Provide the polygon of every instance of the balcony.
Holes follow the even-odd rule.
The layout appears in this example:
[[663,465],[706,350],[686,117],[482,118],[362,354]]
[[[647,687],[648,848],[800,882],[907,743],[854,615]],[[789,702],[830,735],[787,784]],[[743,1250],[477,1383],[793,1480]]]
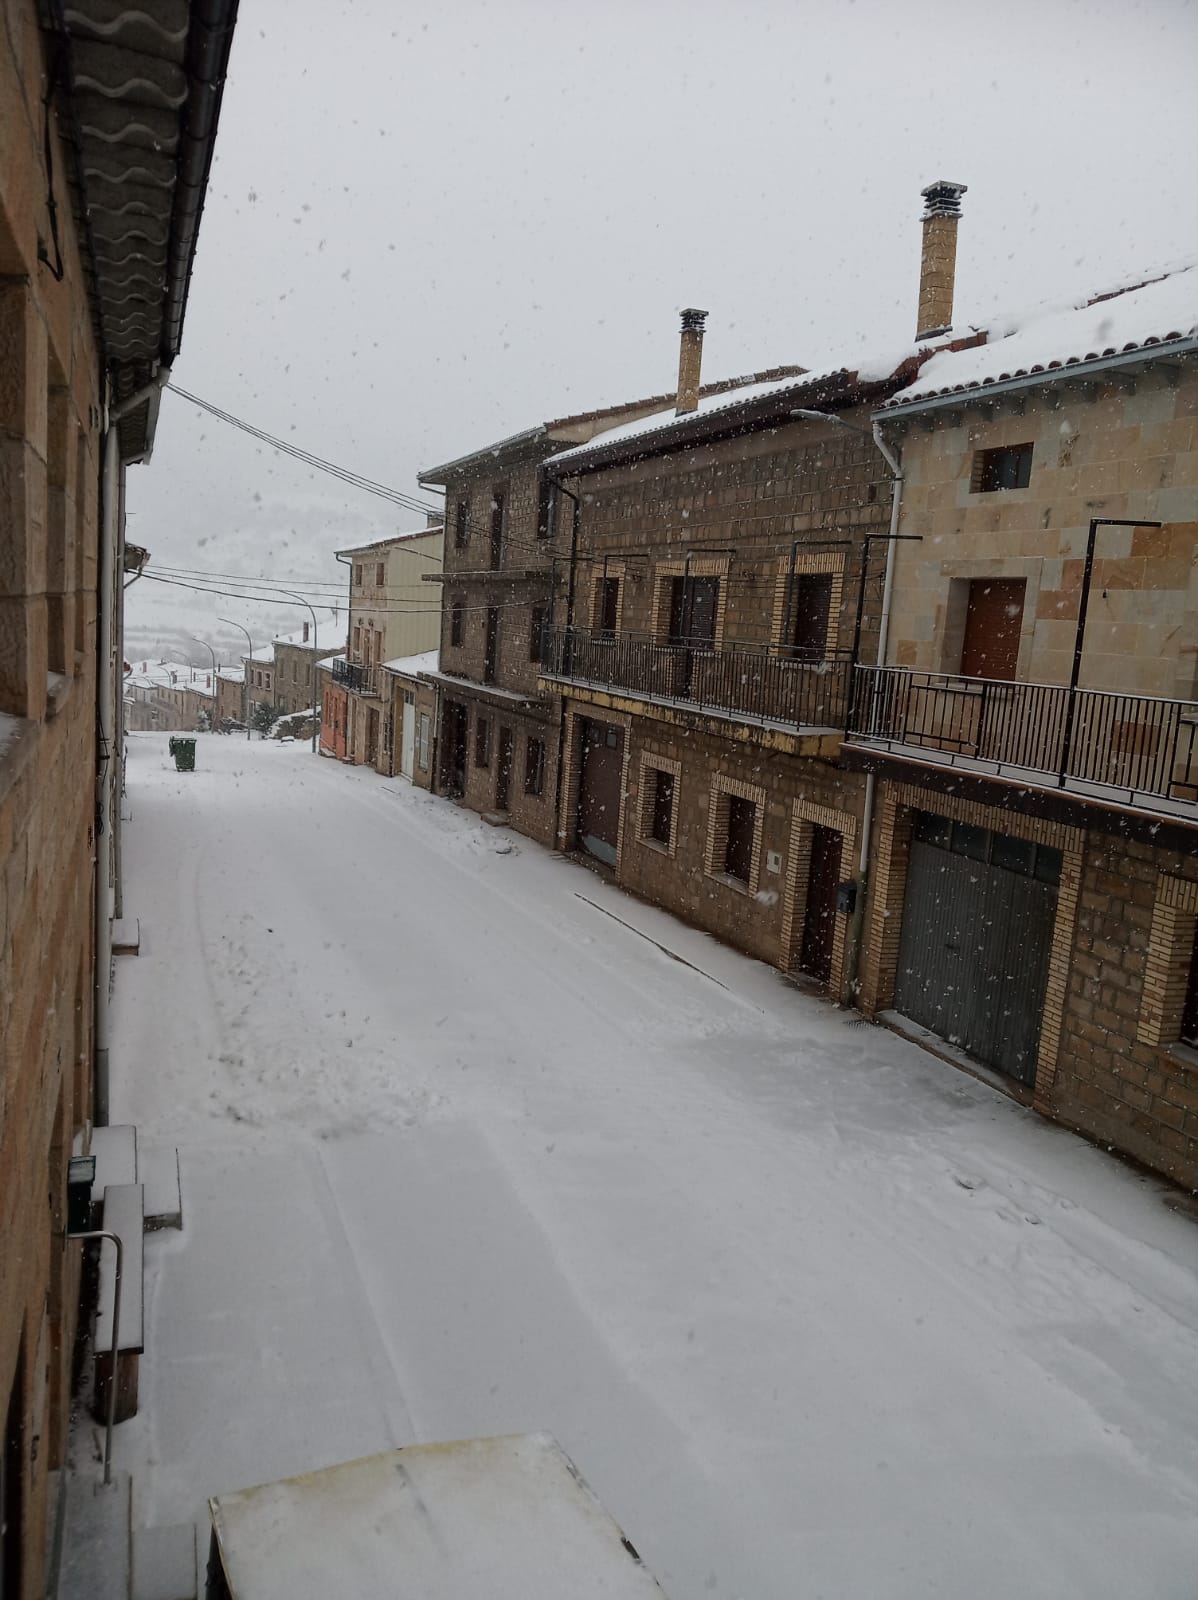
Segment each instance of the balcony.
[[722,648],[665,643],[651,636],[559,627],[546,630],[541,677],[565,684],[596,689],[676,710],[695,712],[744,723],[793,729],[843,729],[846,717],[850,676],[849,658],[803,661],[761,645],[729,645]]
[[1050,787],[1140,809],[1198,820],[1198,703],[1034,683],[986,680],[895,668],[856,667],[849,744],[902,755],[918,751],[921,760]]
[[362,696],[380,698],[380,668],[376,665],[369,666],[340,659],[334,659],[331,663],[332,681]]

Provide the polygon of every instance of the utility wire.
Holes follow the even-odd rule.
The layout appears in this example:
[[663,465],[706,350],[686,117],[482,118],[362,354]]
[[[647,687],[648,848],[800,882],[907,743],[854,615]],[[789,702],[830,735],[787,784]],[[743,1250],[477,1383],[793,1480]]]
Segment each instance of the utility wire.
[[221,421],[318,470],[328,473],[353,486],[390,501],[402,507],[425,514],[440,514],[440,508],[350,470],[268,433],[171,382],[167,388]]

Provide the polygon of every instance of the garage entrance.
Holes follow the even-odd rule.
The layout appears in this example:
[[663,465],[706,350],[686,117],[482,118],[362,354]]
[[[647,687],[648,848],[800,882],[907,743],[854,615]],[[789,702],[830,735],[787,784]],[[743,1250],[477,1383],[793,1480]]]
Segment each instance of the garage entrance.
[[1062,859],[1059,850],[921,811],[916,817],[910,850],[894,1001],[897,1011],[986,1064],[1028,1085],[1034,1081]]

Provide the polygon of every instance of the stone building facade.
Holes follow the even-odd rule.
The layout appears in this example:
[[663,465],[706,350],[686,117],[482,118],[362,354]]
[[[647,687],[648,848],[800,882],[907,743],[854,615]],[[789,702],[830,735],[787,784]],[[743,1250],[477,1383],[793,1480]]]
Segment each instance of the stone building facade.
[[761,959],[846,996],[855,952],[855,901],[839,887],[854,878],[865,783],[838,765],[855,655],[876,643],[878,590],[892,497],[890,468],[870,436],[868,404],[898,386],[901,378],[867,382],[846,369],[806,375],[797,369],[787,376],[747,379],[684,411],[671,410],[605,441],[559,454],[548,466],[580,505],[573,583],[559,597],[542,677],[566,696],[557,843],[606,863],[618,883]]
[[387,661],[418,655],[436,647],[440,615],[436,594],[424,581],[428,574],[440,574],[443,558],[443,533],[440,524],[431,516],[426,528],[336,553],[349,569],[349,626],[344,653],[330,658],[328,672],[322,671],[321,750],[355,764],[367,764],[384,774],[392,770],[391,688],[382,666]]
[[843,759],[877,783],[861,1002],[967,1061],[1047,1114],[1193,1188],[1198,1184],[1198,274],[1194,269],[1045,318],[991,344],[938,357],[880,413],[886,433],[902,446],[905,487],[885,667],[860,670],[855,715]]
[[218,728],[227,721],[245,722],[245,696],[244,667],[222,667],[216,673],[216,716]]
[[[196,180],[176,205],[181,121],[202,100],[205,119],[192,125],[192,150],[203,174],[215,132],[231,27],[231,6],[207,6],[202,21],[181,5],[178,30],[148,43],[129,15],[83,0],[63,12],[16,0],[6,7],[0,54],[0,1019],[0,1408],[5,1423],[0,1441],[0,1588],[15,1600],[37,1600],[55,1587],[47,1556],[63,1483],[83,1246],[67,1236],[67,1168],[73,1145],[87,1151],[94,1125],[107,1120],[109,974],[118,853],[125,466],[148,457],[153,446],[161,381],[177,351],[204,184]],[[130,208],[130,184],[104,155],[115,144],[137,155],[145,177]],[[144,100],[156,95],[156,140],[146,141]],[[212,48],[197,52],[191,29],[202,31]],[[127,68],[134,47],[140,67],[134,84]]]
[[317,703],[315,677],[317,663],[337,653],[343,647],[339,641],[321,643],[313,641],[310,635],[311,623],[305,622],[301,629],[289,635],[277,638],[273,641],[273,702],[284,713],[290,715],[308,710]]
[[551,516],[549,487],[542,465],[555,452],[652,413],[664,403],[661,396],[548,422],[418,475],[422,486],[444,489],[446,541],[440,617],[439,716],[434,786],[436,790],[549,846],[555,837],[561,696],[538,680],[546,629],[556,589],[565,581],[573,535],[570,520]]

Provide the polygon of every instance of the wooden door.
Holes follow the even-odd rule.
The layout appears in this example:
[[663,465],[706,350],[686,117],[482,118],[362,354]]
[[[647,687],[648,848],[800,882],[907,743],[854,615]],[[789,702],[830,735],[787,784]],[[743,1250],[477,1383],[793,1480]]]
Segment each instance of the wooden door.
[[584,719],[580,729],[580,772],[577,817],[578,840],[587,852],[609,865],[615,865],[618,843],[623,765],[623,730],[616,726]]
[[836,892],[840,880],[842,835],[832,829],[816,825],[813,829],[799,969],[826,985],[831,979],[836,910]]
[[960,670],[962,676],[1011,681],[1015,679],[1025,599],[1026,579],[977,579],[970,582]]
[[416,721],[414,700],[405,693],[402,714],[401,752],[401,773],[409,779],[413,778],[414,766]]
[[372,766],[376,765],[378,754],[379,732],[379,716],[377,710],[372,708],[368,712],[365,749],[365,763]]
[[509,805],[511,772],[513,757],[513,736],[511,727],[500,726],[498,740],[495,809],[499,812],[507,812]]

